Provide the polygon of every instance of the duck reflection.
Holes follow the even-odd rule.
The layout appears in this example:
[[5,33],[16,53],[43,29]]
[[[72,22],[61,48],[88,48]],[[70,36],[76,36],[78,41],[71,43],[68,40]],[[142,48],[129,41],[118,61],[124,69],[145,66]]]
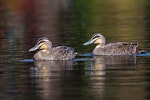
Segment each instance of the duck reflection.
[[106,71],[109,70],[113,69],[115,70],[119,69],[117,70],[131,69],[135,69],[136,67],[136,56],[95,56],[94,55],[93,60],[91,67],[92,65],[93,74],[96,76],[104,76]]
[[60,99],[60,98],[62,94],[62,86],[61,86],[63,82],[64,78],[68,76],[68,78],[70,74],[69,74],[73,68],[72,65],[73,67],[74,62],[72,61],[35,61],[35,67],[32,68],[32,78],[33,76],[35,80],[36,79],[37,88],[36,89],[37,92],[40,97],[44,99],[42,100],[57,99],[55,100]]
[[38,76],[52,76],[59,75],[56,73],[52,73],[54,72],[58,72],[56,71],[60,72],[62,71],[62,72],[66,70],[67,71],[68,70],[72,70],[73,61],[35,61],[35,65],[37,69],[38,67]]
[[[136,57],[134,56],[94,56],[93,58],[93,62],[91,62],[92,72],[91,78],[92,80],[92,88],[94,92],[93,92],[95,96],[95,97],[99,98],[103,98],[103,97],[106,92],[105,87],[106,89],[105,84],[106,86],[107,82],[106,80],[108,80],[107,77],[108,75],[109,77],[111,73],[112,75],[117,73],[117,74],[122,73],[122,71],[126,70],[129,71],[127,70],[132,70],[136,69]],[[121,73],[120,70],[121,70],[122,70]],[[115,69],[115,73],[114,72]],[[111,72],[112,70],[112,74]]]
[[135,68],[136,68],[136,56],[130,56],[126,55],[128,56],[94,56],[93,60],[94,60],[93,66],[96,68],[105,70],[114,69],[125,69],[132,68],[130,69]]
[[[77,62],[69,61],[35,61],[35,67],[32,67],[31,71],[33,72],[31,74],[36,83],[36,94],[42,98],[42,100],[50,100],[48,99],[58,100],[65,96],[72,96],[77,92],[85,98],[87,97],[83,94],[88,93],[96,98],[102,99],[105,97],[105,93],[109,92],[109,90],[107,90],[109,84],[112,84],[115,80],[109,78],[113,78],[113,75],[118,75],[127,74],[128,70],[132,70],[136,69],[136,57],[132,56],[94,56],[92,61],[86,61],[82,62],[82,61]],[[81,64],[80,68],[85,68],[81,70],[77,68],[73,68],[75,67],[74,63]],[[121,72],[125,70],[124,74]],[[74,80],[78,78],[78,81]],[[67,83],[69,82],[74,82],[72,83]],[[91,91],[90,93],[86,91]],[[77,83],[79,84],[77,86],[76,82]],[[82,91],[81,93],[78,91]]]

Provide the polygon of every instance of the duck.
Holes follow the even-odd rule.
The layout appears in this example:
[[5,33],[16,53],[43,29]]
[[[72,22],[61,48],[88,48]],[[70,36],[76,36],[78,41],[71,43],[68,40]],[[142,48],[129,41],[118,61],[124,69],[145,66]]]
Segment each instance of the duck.
[[119,42],[107,43],[106,45],[106,40],[104,36],[100,33],[97,33],[93,34],[90,40],[82,44],[84,45],[88,45],[93,43],[97,45],[96,46],[92,52],[93,55],[134,55],[142,53],[145,53],[145,51],[141,49],[138,48],[138,43],[128,42]]
[[77,51],[76,53],[73,48],[66,46],[58,46],[54,47],[52,46],[52,42],[46,37],[42,37],[40,38],[39,38],[36,44],[30,49],[29,48],[29,52],[34,51],[38,50],[37,51],[36,53],[35,53],[33,58],[35,59],[33,60],[70,60],[75,59],[73,58],[77,55]]

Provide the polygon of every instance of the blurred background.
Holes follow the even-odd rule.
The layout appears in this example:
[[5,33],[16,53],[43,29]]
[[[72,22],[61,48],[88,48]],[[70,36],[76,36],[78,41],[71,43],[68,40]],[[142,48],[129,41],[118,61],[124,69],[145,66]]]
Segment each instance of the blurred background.
[[[112,1],[106,0],[76,0],[44,0],[40,1],[32,0],[0,0],[0,27],[1,49],[3,51],[7,51],[12,48],[17,50],[21,53],[26,52],[31,46],[35,44],[35,43],[39,37],[46,36],[52,41],[54,45],[67,45],[71,46],[77,50],[77,51],[82,53],[89,52],[93,49],[93,46],[85,47],[82,46],[83,42],[87,41],[95,32],[99,32],[103,34],[106,38],[107,42],[124,41],[131,41],[138,42],[141,47],[149,51],[149,33],[150,35],[149,29],[150,17],[149,10],[150,0],[131,0],[133,1],[127,0],[110,0]],[[83,50],[86,48],[86,51]]]
[[[149,57],[140,57],[131,59],[133,62],[129,64],[125,64],[118,66],[106,66],[106,62],[111,58],[99,58],[93,62],[89,61],[89,59],[84,59],[84,61],[80,61],[75,64],[70,63],[65,64],[61,62],[57,63],[56,62],[40,63],[26,63],[18,62],[19,60],[28,59],[32,59],[35,52],[28,52],[28,49],[34,46],[38,38],[45,36],[51,40],[54,46],[61,45],[66,45],[74,48],[76,52],[78,52],[82,54],[91,53],[95,45],[83,46],[82,44],[88,40],[94,33],[101,32],[106,38],[106,42],[126,41],[139,43],[139,47],[146,51],[150,51],[150,0],[0,0],[0,81],[1,79],[0,88],[0,99],[5,100],[24,100],[28,99],[45,100],[49,100],[50,97],[53,100],[92,100],[90,99],[99,100],[122,100],[126,99],[131,100],[135,99],[138,100],[149,100],[150,94],[149,65]],[[61,68],[67,65],[67,71]],[[123,58],[123,61],[129,59],[131,58]],[[105,61],[102,63],[97,63],[95,62]],[[115,58],[118,62],[120,58]],[[138,65],[134,64],[138,60]],[[40,67],[43,66],[50,66],[52,67]],[[59,68],[64,71],[58,71]],[[90,72],[95,69],[97,71]],[[114,57],[110,60],[113,61]],[[53,68],[53,66],[58,66]]]

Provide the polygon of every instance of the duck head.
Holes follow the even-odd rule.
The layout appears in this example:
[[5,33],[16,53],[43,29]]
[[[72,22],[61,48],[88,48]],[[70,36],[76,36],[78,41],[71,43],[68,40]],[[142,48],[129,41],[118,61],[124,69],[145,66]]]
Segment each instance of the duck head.
[[105,37],[100,33],[95,33],[91,38],[91,39],[83,44],[84,45],[88,45],[93,43],[99,45],[103,46],[104,44],[105,46],[106,40],[105,42]]
[[35,46],[30,49],[29,50],[29,51],[42,50],[46,50],[52,47],[52,44],[50,40],[46,37],[43,37],[39,39],[38,40]]

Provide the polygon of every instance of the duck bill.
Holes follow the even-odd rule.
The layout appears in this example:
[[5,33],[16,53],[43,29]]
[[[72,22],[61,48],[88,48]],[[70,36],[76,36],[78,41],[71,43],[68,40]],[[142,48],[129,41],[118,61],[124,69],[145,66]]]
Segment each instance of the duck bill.
[[90,39],[90,40],[84,43],[83,45],[88,45],[94,43],[94,40]]
[[37,50],[39,47],[40,46],[36,44],[35,46],[28,50],[31,51],[29,52]]

